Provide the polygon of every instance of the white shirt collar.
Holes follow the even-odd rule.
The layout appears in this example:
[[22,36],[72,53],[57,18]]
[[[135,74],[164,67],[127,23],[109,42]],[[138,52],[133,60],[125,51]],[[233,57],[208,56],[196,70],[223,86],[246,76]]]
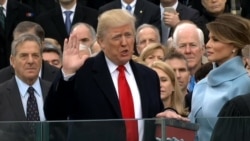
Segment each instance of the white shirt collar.
[[[105,56],[105,59],[107,63],[108,67],[110,73],[112,73],[116,71],[117,71],[118,65],[115,64],[109,59]],[[126,71],[129,75],[132,74],[132,70],[130,65],[128,61],[124,66],[126,69]]]
[[[18,87],[19,91],[21,96],[24,97],[27,93],[27,91],[30,86],[24,82],[15,75],[15,77]],[[33,85],[31,86],[35,89],[35,93],[39,95],[37,96],[42,96],[42,92],[40,82],[38,77],[37,79]]]
[[65,8],[61,6],[62,13],[64,13],[66,11],[72,11],[74,13],[75,12],[76,4],[70,9],[65,9]]
[[7,13],[7,1],[9,0],[6,0],[4,4],[0,6],[2,6],[4,8],[3,12],[5,15],[6,17]]
[[[126,8],[128,4],[123,1],[125,0],[121,0],[122,8],[122,9],[126,9]],[[138,0],[134,0],[133,2],[128,5],[130,5],[132,9],[134,9],[137,1]]]

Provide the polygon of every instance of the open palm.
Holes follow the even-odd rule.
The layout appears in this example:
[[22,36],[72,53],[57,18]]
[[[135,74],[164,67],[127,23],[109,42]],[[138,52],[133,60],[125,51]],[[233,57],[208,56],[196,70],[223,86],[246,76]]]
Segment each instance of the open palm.
[[74,35],[70,35],[69,39],[65,39],[64,43],[63,58],[63,66],[62,68],[64,73],[67,74],[72,74],[76,72],[84,63],[85,61],[89,56],[87,55],[80,56],[79,53],[79,41],[77,39],[76,35],[72,34]]

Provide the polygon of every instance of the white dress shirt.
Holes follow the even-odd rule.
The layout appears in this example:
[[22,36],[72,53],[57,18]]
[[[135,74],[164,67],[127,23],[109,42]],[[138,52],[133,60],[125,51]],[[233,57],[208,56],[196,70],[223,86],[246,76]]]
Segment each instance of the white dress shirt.
[[[44,102],[42,93],[41,86],[39,79],[39,77],[31,87],[33,87],[35,90],[34,95],[36,99],[38,107],[39,114],[40,120],[41,121],[45,121],[45,117],[43,108]],[[27,103],[29,95],[27,91],[30,86],[25,83],[20,79],[16,76],[15,77],[19,91],[22,102],[23,107],[25,114],[26,116],[27,114]]]
[[70,9],[66,9],[61,6],[62,14],[64,21],[65,24],[66,16],[64,13],[66,11],[72,11],[73,12],[70,16],[70,21],[73,22],[73,20],[75,13],[76,4]]
[[124,10],[126,10],[126,7],[129,5],[130,5],[132,9],[131,10],[131,14],[133,14],[135,9],[135,7],[137,0],[135,0],[129,4],[125,3],[123,0],[121,0],[122,7],[120,7]]

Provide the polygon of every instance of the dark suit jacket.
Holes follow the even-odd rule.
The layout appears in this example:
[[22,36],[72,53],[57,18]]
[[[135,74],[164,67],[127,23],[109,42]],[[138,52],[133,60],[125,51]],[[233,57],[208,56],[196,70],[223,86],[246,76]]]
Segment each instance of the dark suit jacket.
[[[15,0],[8,0],[7,3],[7,14],[5,20],[5,28],[4,32],[3,29],[0,29],[0,49],[1,57],[2,55],[6,58],[3,60],[1,60],[0,67],[1,68],[5,67],[9,65],[9,59],[11,47],[11,43],[13,39],[13,35],[12,37],[13,31],[14,29],[19,22],[24,21],[33,21],[34,19],[34,13],[32,9],[26,5],[22,4]],[[1,65],[2,63],[2,67]]]
[[36,15],[38,15],[43,12],[48,11],[50,9],[54,8],[56,3],[56,1],[54,0],[17,0],[20,2],[28,5],[33,8],[34,8]]
[[[60,44],[63,48],[64,39],[67,38],[68,38],[68,34],[66,30],[63,18],[63,16],[60,5],[58,4],[55,8],[39,16],[38,17],[36,20],[43,28],[45,32],[45,36],[48,37],[56,39]],[[96,28],[97,24],[97,20],[98,14],[97,10],[93,9],[77,4],[75,11],[75,14],[73,19],[72,24],[73,25],[78,22],[84,22],[89,24]]]
[[[193,22],[199,27],[201,26],[200,15],[198,11],[192,8],[188,7],[187,6],[182,4],[179,2],[177,6],[176,10],[179,14],[179,19],[182,20],[188,20]],[[171,28],[170,30],[169,37],[171,37],[174,31],[174,28]],[[165,41],[167,40],[163,39],[164,38],[166,38],[162,36],[162,42],[163,41],[167,42]]]
[[102,6],[108,3],[109,2],[114,1],[112,0],[78,0],[78,3],[84,5],[88,7],[93,8],[97,10]]
[[180,21],[181,20],[189,20],[193,22],[199,27],[200,27],[201,23],[200,19],[200,15],[198,11],[192,8],[186,6],[180,3],[179,2],[176,10],[179,14]]
[[[161,23],[160,8],[154,4],[145,0],[137,0],[135,7],[135,9],[134,14],[137,20],[136,24],[136,28],[141,25],[145,23],[154,25],[155,26],[161,31]],[[115,9],[121,9],[122,5],[120,0],[114,0],[114,1],[107,4],[101,7],[100,6],[99,13],[100,14],[108,10]]]
[[[122,119],[119,101],[103,52],[100,52],[97,56],[88,59],[85,63],[77,72],[72,80],[68,81],[64,81],[62,75],[58,77],[58,81],[55,81],[45,101],[44,109],[46,118],[49,120],[64,120],[68,118],[72,120],[81,120],[114,119]],[[140,64],[130,61],[130,64],[135,77],[140,94],[142,111],[142,118],[152,118],[163,109],[163,106],[160,97],[159,79],[156,73],[152,70]],[[125,137],[125,129],[123,121],[108,121],[104,122],[86,122],[71,124],[69,138],[74,141],[83,139],[95,141],[101,140],[106,141],[124,141]],[[147,122],[146,120],[145,125],[144,141],[152,141],[154,138],[154,122]]]
[[241,16],[245,17],[246,18],[250,19],[250,7],[249,9],[250,5],[250,1],[248,0],[241,0],[241,8],[242,6]]
[[[51,82],[55,79],[58,74],[59,70],[59,69],[47,63],[48,62],[43,61],[42,65],[41,78],[44,80]],[[12,66],[7,66],[9,67],[6,67],[0,70],[0,84],[12,78],[15,74],[15,72]]]
[[[26,121],[26,118],[22,104],[22,102],[18,87],[16,81],[15,77],[12,77],[11,79],[1,84],[0,85],[0,121]],[[12,141],[16,140],[25,141],[30,141],[35,140],[33,139],[35,138],[30,135],[31,132],[28,127],[28,124],[19,122],[20,123],[12,123],[14,122],[6,124],[2,123],[0,127],[1,133],[0,135],[1,141]],[[51,83],[40,79],[41,88],[43,96],[43,98],[45,98],[49,90]]]

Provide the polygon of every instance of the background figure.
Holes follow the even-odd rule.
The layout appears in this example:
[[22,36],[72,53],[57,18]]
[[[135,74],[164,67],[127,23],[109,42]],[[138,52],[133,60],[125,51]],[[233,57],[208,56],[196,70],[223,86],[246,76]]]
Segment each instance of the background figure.
[[160,82],[161,99],[164,105],[164,108],[171,108],[175,109],[178,113],[186,117],[188,116],[188,111],[185,107],[184,95],[183,94],[178,83],[178,81],[175,75],[175,73],[171,67],[172,66],[170,66],[162,61],[156,61],[149,65],[153,70],[155,70],[158,75]]
[[42,52],[42,56],[43,60],[49,63],[49,64],[58,68],[61,68],[62,64],[62,53],[61,49],[57,47],[50,43],[46,42],[45,42],[43,46]]
[[[13,32],[13,36],[15,40],[16,39],[21,35],[25,33],[27,33],[35,35],[39,37],[42,42],[44,41],[44,37],[45,35],[44,31],[40,25],[36,23],[28,21],[22,21],[24,22],[20,22],[16,27]],[[42,66],[39,75],[39,77],[47,81],[53,81],[57,75],[59,69],[55,67],[50,65],[46,62],[42,61]],[[5,82],[5,81],[10,79],[11,78],[15,75],[14,69],[13,69],[12,65],[10,65],[0,70],[0,83]]]
[[250,42],[250,26],[249,21],[239,16],[234,15],[230,14],[221,14],[213,21],[206,25],[210,32],[209,37],[210,38],[206,46],[206,50],[207,56],[209,61],[213,62],[213,68],[208,75],[208,76],[197,83],[194,90],[192,100],[192,107],[191,112],[189,116],[192,122],[198,123],[200,125],[197,134],[197,140],[200,141],[206,140],[210,140],[211,135],[214,127],[217,120],[217,116],[220,110],[225,103],[229,100],[235,97],[243,94],[250,93],[250,79],[244,67],[241,56],[241,50],[244,46]]
[[62,49],[62,48],[58,41],[52,38],[45,38],[44,41],[45,43],[49,43],[60,49]]
[[[161,40],[163,44],[167,44],[166,43],[169,37],[171,37],[174,29],[179,22],[183,20],[189,20],[193,22],[198,26],[200,26],[200,16],[198,11],[180,3],[178,0],[160,0],[161,18],[161,22],[162,36]],[[167,10],[164,8],[168,7],[168,9]]]
[[15,0],[1,0],[0,3],[0,19],[1,17],[0,24],[0,69],[9,65],[9,60],[11,49],[11,43],[13,39],[12,33],[17,24],[22,21],[33,21],[34,19],[34,12],[31,7],[29,7],[26,5],[22,4]]
[[115,0],[99,8],[99,14],[103,13],[105,11],[113,9],[117,9],[117,8],[129,11],[132,14],[136,17],[136,28],[145,23],[154,25],[156,27],[161,31],[160,14],[160,10],[157,6],[146,0]]
[[212,62],[206,62],[208,63],[204,64],[196,71],[195,76],[195,80],[197,83],[201,80],[206,77],[213,68],[213,66]]
[[102,6],[114,0],[78,0],[79,3],[91,8],[93,8],[97,10]]
[[206,44],[209,39],[209,32],[206,26],[206,24],[215,20],[218,15],[225,13],[230,13],[231,11],[230,4],[230,0],[219,0],[215,1],[205,0],[198,0],[201,2],[202,6],[201,8],[202,8],[200,12],[201,12],[201,16],[200,18],[202,23],[202,27],[200,27],[202,30],[204,34]]
[[159,31],[155,26],[148,24],[144,24],[140,25],[137,29],[136,34],[136,45],[137,53],[140,55],[142,51],[148,44],[153,43],[160,43],[160,35]]
[[246,18],[250,19],[250,7],[249,9],[250,5],[250,1],[248,0],[241,0],[241,9],[242,7],[241,16],[242,16]]
[[248,71],[249,77],[250,75],[250,45],[246,45],[242,50],[242,55],[243,59],[242,57],[244,65],[247,71]]
[[[42,47],[40,39],[34,35],[28,34],[23,34],[13,41],[12,45],[10,61],[15,71],[15,75],[11,79],[4,82],[0,85],[1,101],[0,110],[1,108],[0,121],[44,121],[45,119],[43,108],[43,100],[46,96],[48,92],[50,87],[50,83],[39,78],[39,72],[41,68],[42,60]],[[24,140],[31,141],[35,140],[35,128],[33,131],[32,125],[25,123],[21,124],[15,123],[17,124],[5,124],[1,125],[1,140],[7,141],[20,140]],[[29,92],[31,88],[32,92]]]
[[36,15],[39,15],[44,12],[54,8],[56,4],[56,1],[54,0],[17,0],[21,3],[28,5],[34,9]]
[[46,34],[45,36],[51,38],[56,39],[60,44],[63,48],[64,39],[69,37],[72,25],[73,25],[78,22],[84,22],[89,24],[96,28],[97,22],[97,18],[98,14],[97,10],[86,7],[81,5],[77,3],[77,0],[70,0],[66,1],[62,0],[59,0],[59,3],[52,9],[42,14],[36,18],[36,22],[40,24],[43,28]]
[[175,48],[172,48],[168,53],[165,58],[165,62],[171,66],[171,67],[174,71],[182,92],[182,93],[185,97],[185,102],[186,106],[189,110],[190,112],[191,108],[191,104],[192,94],[188,89],[188,84],[191,78],[187,60],[184,55],[176,51]]
[[[79,52],[76,35],[73,34],[69,39],[65,41],[62,72],[58,78],[54,83],[50,92],[45,102],[45,115],[48,120],[64,120],[68,119],[72,120],[105,119],[152,118],[164,109],[160,97],[160,90],[159,79],[156,73],[152,70],[140,64],[136,63],[131,60],[134,48],[135,28],[135,18],[129,12],[119,9],[115,9],[103,13],[99,18],[97,30],[97,40],[102,49],[102,51],[94,57],[87,58],[87,56],[79,57]],[[101,122],[90,124],[86,123],[74,123],[70,124],[69,140],[77,141],[83,138],[94,141],[104,140],[115,141],[122,141],[129,140],[132,134],[134,140],[145,141],[151,141],[155,139],[154,122],[146,121],[130,122],[119,121],[115,122]],[[121,86],[119,79],[123,73],[127,82],[126,86]],[[121,87],[130,87],[127,90],[127,98],[124,97]],[[123,101],[130,101],[128,105],[124,105]],[[116,70],[125,67],[125,73],[121,70]],[[127,115],[127,109],[132,113]],[[103,130],[104,127],[110,130]],[[97,127],[93,129],[93,124]],[[129,125],[134,126],[131,129]]]
[[201,67],[202,63],[202,57],[204,53],[204,45],[205,47],[204,40],[204,36],[202,31],[197,26],[192,23],[188,21],[183,21],[177,25],[173,34],[173,39],[172,44],[176,50],[185,56],[188,62],[188,66],[191,76],[188,86],[188,89],[192,94],[193,90],[193,89],[196,83],[195,82],[194,76],[197,70]]
[[89,55],[90,56],[92,55],[91,48],[91,47],[94,43],[94,42],[96,39],[96,33],[94,29],[91,25],[84,23],[75,23],[77,24],[73,25],[72,29],[71,34],[75,34],[77,37],[77,39],[80,43],[79,47],[80,53],[81,56],[85,54]]
[[145,63],[146,65],[150,65],[151,64],[155,61],[159,60],[163,61],[166,55],[166,51],[164,47],[164,46],[159,43],[152,43],[148,45],[147,45],[139,57],[139,59]]
[[211,141],[220,141],[224,140],[229,141],[233,141],[237,140],[244,141],[248,141],[250,137],[249,133],[250,131],[249,127],[250,121],[249,117],[250,115],[250,107],[249,102],[250,98],[250,94],[249,93],[244,95],[238,96],[228,101],[222,108],[219,114],[218,115],[219,118],[216,124],[212,134]]

